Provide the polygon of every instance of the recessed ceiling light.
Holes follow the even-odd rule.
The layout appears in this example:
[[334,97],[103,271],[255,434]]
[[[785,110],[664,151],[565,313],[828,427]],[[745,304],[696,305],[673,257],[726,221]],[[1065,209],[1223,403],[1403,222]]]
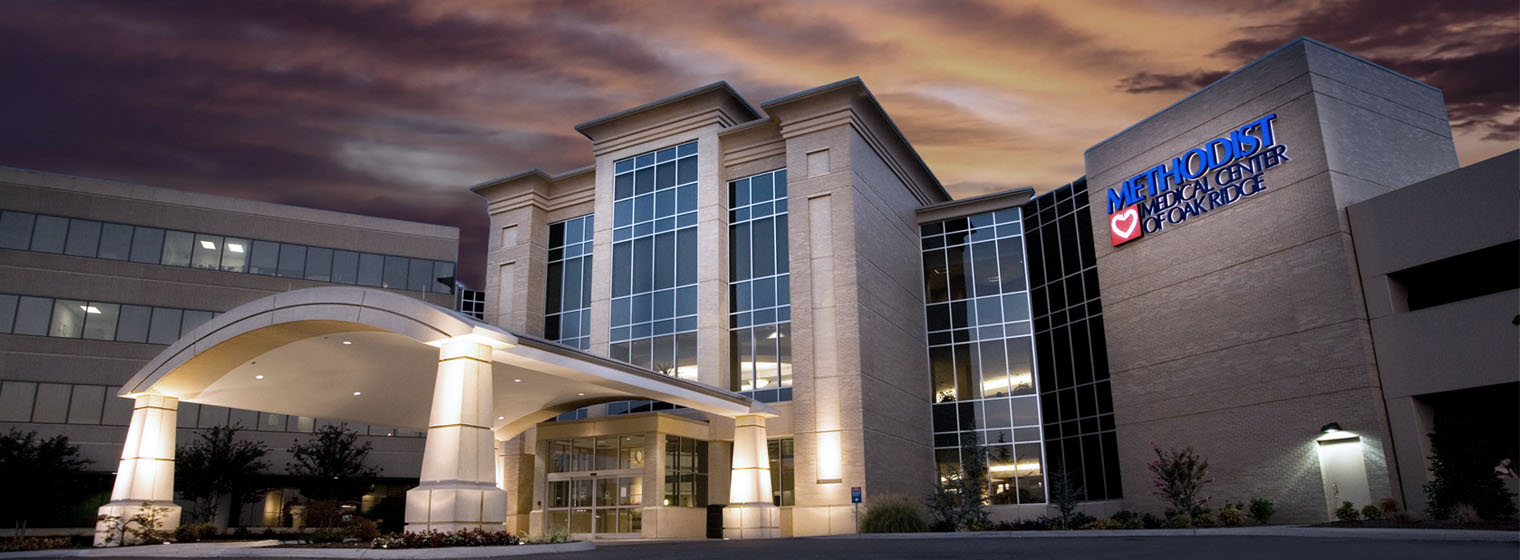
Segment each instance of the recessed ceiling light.
[[523,380],[519,379],[515,379],[512,381],[516,382],[520,382]]
[[504,416],[498,416],[498,420],[504,420]]
[[264,376],[262,375],[257,375],[256,374],[255,379],[260,380],[264,379]]
[[355,396],[360,396],[362,392],[356,391],[352,393]]
[[204,248],[210,250],[215,250],[217,247],[215,243],[209,240],[201,240],[200,245]]
[[228,251],[235,253],[244,253],[244,248],[241,244],[228,242],[226,246]]
[[584,396],[586,394],[582,392],[577,394],[580,396]]
[[85,311],[90,314],[100,314],[101,312],[97,307],[88,305],[82,305],[81,308]]
[[350,341],[344,340],[346,341],[342,341],[342,344],[346,345],[350,345],[353,343]]

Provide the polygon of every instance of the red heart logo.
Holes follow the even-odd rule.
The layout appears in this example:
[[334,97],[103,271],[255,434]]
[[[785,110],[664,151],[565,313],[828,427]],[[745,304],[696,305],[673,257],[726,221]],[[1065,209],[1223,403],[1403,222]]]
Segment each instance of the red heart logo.
[[1132,205],[1110,215],[1111,241],[1114,247],[1136,239],[1142,235],[1143,231],[1140,225],[1140,219],[1137,205]]

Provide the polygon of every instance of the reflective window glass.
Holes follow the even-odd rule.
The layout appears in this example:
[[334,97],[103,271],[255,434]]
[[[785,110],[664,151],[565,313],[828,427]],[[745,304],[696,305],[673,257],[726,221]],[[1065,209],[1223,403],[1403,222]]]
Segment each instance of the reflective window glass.
[[131,247],[133,231],[133,226],[111,223],[105,223],[102,228],[98,254],[99,258],[118,260],[129,260],[131,253]]
[[254,240],[251,244],[251,252],[249,257],[248,268],[249,273],[274,276],[278,271],[280,255],[280,244],[266,241]]
[[152,308],[144,306],[122,305],[119,311],[120,316],[117,325],[115,337],[116,341],[142,343],[147,342],[152,312]]
[[37,387],[36,399],[33,406],[32,421],[44,423],[64,423],[67,419],[67,414],[71,390],[71,386],[66,384],[44,383],[39,383]]
[[67,423],[74,424],[100,424],[105,400],[105,386],[93,385],[74,385],[68,409]]
[[303,278],[306,260],[307,247],[303,245],[289,244],[281,244],[278,266],[278,276],[286,278]]
[[71,219],[70,226],[64,254],[86,257],[93,257],[97,255],[101,231],[101,222],[91,220]]
[[4,211],[0,216],[0,249],[29,250],[35,219],[35,215],[29,213],[12,211]]
[[158,264],[161,258],[165,231],[157,228],[134,227],[130,260],[137,263]]
[[51,321],[53,302],[50,298],[42,298],[26,296],[21,296],[19,302],[13,332],[17,334],[44,336],[48,334]]
[[212,317],[212,313],[207,311],[191,310],[184,310],[182,317],[181,328],[181,336],[188,333]]
[[191,261],[195,238],[195,234],[179,231],[166,231],[164,239],[163,249],[160,260],[160,264],[175,266],[189,266]]
[[338,250],[333,252],[333,262],[331,276],[331,281],[335,283],[348,284],[356,284],[358,277],[359,254],[354,252]]
[[455,267],[454,263],[438,261],[433,264],[433,276],[435,280],[431,286],[432,292],[441,294],[454,293],[454,286],[457,279],[455,277]]
[[40,215],[36,217],[31,240],[31,251],[49,253],[62,253],[65,247],[69,220],[65,218]]
[[37,391],[37,384],[32,382],[10,381],[0,382],[0,421],[9,422],[29,422]]
[[431,284],[435,283],[432,274],[433,270],[432,261],[424,259],[410,259],[409,266],[408,279],[406,285],[406,289],[414,291],[419,291],[424,292],[428,291]]
[[332,274],[333,250],[324,248],[312,247],[307,250],[305,272],[305,278],[312,281],[327,282],[332,281]]
[[98,302],[89,302],[87,306],[84,328],[82,333],[83,338],[97,340],[115,340],[120,308],[118,304]]
[[384,256],[384,272],[382,282],[382,287],[392,289],[402,290],[407,288],[408,263],[408,259],[404,257],[392,256]]
[[385,258],[380,255],[365,253],[359,255],[357,283],[362,286],[380,287],[382,284]]
[[0,334],[11,332],[14,322],[18,304],[19,297],[15,295],[0,294]]
[[148,339],[148,343],[161,344],[171,344],[180,337],[180,329],[183,311],[178,309],[162,308],[153,308]]

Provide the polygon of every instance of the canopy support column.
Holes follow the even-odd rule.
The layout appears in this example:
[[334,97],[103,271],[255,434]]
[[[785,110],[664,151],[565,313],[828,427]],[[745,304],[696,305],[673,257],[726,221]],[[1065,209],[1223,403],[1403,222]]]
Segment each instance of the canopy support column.
[[505,530],[507,494],[497,486],[493,407],[491,346],[472,340],[456,339],[442,342],[419,486],[407,492],[406,531],[449,531],[474,528],[490,531]]
[[[147,508],[153,508],[159,516],[158,530],[171,533],[180,523],[181,507],[173,503],[174,462],[175,458],[178,398],[145,394],[136,397],[132,416],[109,502],[98,509],[99,515],[117,519],[119,523],[125,523]],[[121,546],[124,539],[136,544],[132,531],[112,532],[110,523],[99,521],[96,526],[94,546]]]
[[780,508],[773,503],[766,434],[765,419],[762,415],[743,415],[735,418],[735,429],[730,494],[730,504],[723,509],[723,537],[736,539],[753,538],[772,538],[780,536]]

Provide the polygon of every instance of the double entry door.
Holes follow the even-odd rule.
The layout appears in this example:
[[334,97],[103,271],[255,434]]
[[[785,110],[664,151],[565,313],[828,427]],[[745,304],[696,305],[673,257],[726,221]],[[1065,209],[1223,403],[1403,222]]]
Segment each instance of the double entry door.
[[624,469],[602,473],[551,473],[547,478],[549,503],[546,509],[547,525],[550,532],[564,531],[580,538],[638,538],[642,536],[642,469]]

